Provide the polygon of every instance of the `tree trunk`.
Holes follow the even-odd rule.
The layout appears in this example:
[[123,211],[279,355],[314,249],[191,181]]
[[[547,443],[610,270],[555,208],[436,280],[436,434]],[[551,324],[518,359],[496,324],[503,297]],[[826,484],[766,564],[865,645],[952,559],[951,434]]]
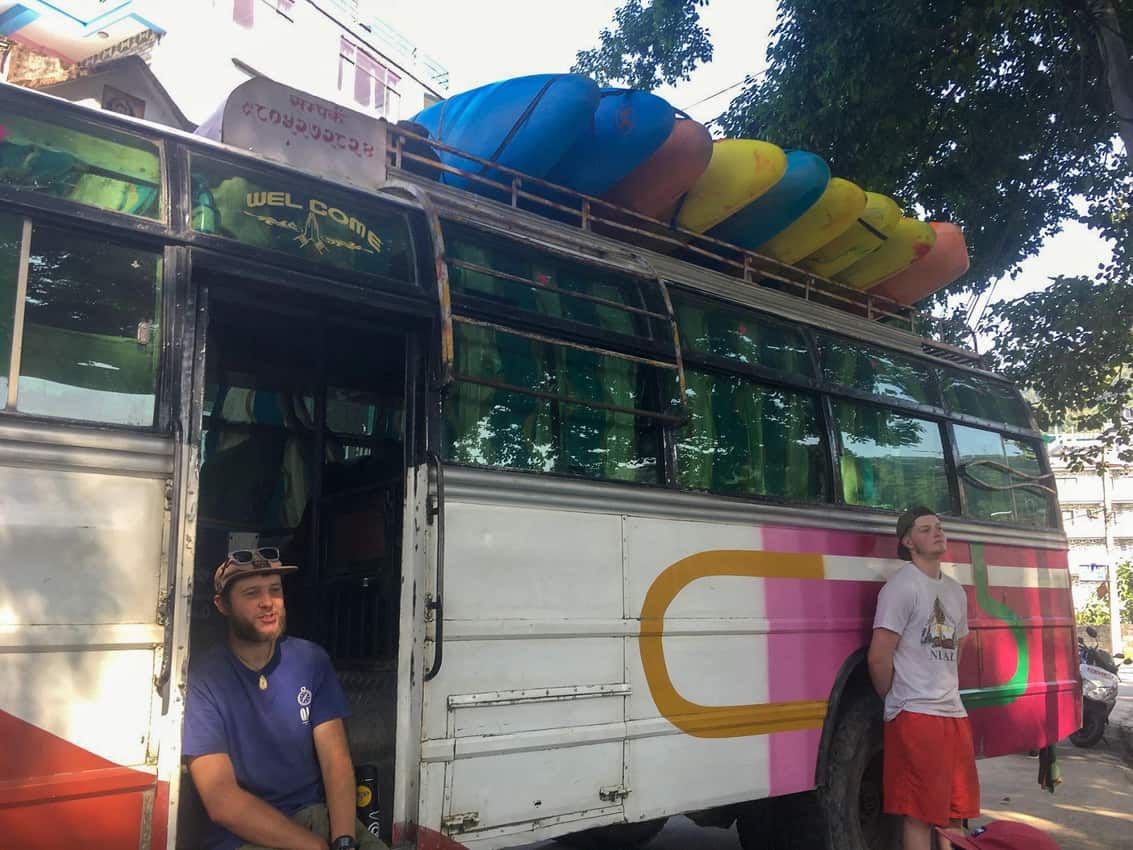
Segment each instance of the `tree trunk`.
[[1094,6],[1094,19],[1093,26],[1099,49],[1106,79],[1119,126],[1119,132],[1125,148],[1127,158],[1133,164],[1133,65],[1130,61],[1128,48],[1121,30],[1119,18],[1112,0],[1103,0]]

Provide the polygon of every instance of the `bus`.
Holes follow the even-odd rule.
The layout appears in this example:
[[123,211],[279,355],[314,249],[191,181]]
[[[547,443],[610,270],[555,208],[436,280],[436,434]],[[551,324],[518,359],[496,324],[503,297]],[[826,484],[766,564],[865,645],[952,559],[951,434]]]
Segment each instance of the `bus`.
[[950,540],[945,569],[967,589],[972,629],[960,676],[981,757],[1052,745],[1080,726],[1081,706],[1066,544],[1040,432],[1019,392],[972,353],[913,334],[897,309],[757,256],[658,229],[582,196],[538,206],[537,180],[472,165],[464,189],[437,178],[451,170],[414,134],[260,79],[231,93],[218,121],[193,136],[7,85],[0,87],[0,811],[3,845],[38,850],[69,844],[112,850],[196,848],[205,817],[179,753],[188,664],[224,632],[210,599],[212,572],[231,549],[277,545],[301,571],[285,580],[290,633],[318,642],[329,652],[353,712],[347,724],[353,760],[376,772],[382,834],[395,848],[487,850],[559,838],[583,847],[628,847],[647,842],[673,814],[738,829],[744,848],[788,846],[805,834],[825,848],[892,848],[895,824],[882,814],[880,709],[864,664],[877,590],[898,567],[893,528],[898,511],[922,503],[943,515]]

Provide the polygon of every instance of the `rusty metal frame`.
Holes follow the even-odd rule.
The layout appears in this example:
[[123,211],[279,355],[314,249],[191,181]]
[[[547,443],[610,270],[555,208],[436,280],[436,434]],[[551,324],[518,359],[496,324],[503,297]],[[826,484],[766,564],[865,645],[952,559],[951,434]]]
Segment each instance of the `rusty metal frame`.
[[[785,285],[798,297],[811,301],[818,295],[851,312],[859,312],[868,320],[897,319],[913,330],[917,313],[914,309],[882,296],[873,295],[816,275],[713,237],[687,230],[616,205],[597,197],[586,195],[470,154],[448,145],[391,126],[395,140],[392,166],[403,168],[406,161],[414,162],[440,174],[454,174],[480,186],[493,188],[508,196],[511,206],[518,207],[521,200],[577,218],[581,229],[591,231],[594,223],[680,248],[723,266],[727,274],[758,286],[756,275]],[[487,167],[510,178],[507,183],[411,153],[402,148],[402,136],[418,140],[437,150],[448,152],[464,160]],[[525,184],[550,189],[556,197],[578,200],[580,207],[567,206],[545,196],[522,190]],[[595,215],[595,208],[610,211],[615,217]]]
[[[451,294],[443,231],[440,218],[435,206],[425,190],[412,183],[396,182],[383,187],[381,191],[388,193],[403,192],[418,203],[427,220],[430,230],[433,262],[437,282],[440,325],[440,356],[438,384],[441,389],[453,383],[454,360],[454,342]],[[397,139],[397,154],[401,155],[401,138]]]

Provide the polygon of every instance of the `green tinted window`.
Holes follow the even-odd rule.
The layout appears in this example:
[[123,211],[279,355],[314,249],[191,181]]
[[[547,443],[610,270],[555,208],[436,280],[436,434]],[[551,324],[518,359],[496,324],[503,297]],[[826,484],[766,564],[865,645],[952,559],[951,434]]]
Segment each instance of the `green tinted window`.
[[[454,462],[583,475],[592,478],[652,482],[660,481],[660,423],[655,419],[632,411],[659,411],[657,392],[659,382],[676,380],[666,370],[625,359],[533,339],[467,323],[456,324],[456,384],[446,398],[444,423],[447,457]],[[491,381],[495,386],[483,385],[476,380]]]
[[85,237],[54,228],[35,226],[32,234],[17,405],[20,412],[88,421],[147,426],[153,423],[161,343],[160,324],[161,254]]
[[316,188],[289,175],[252,172],[196,154],[191,159],[192,201],[192,228],[198,232],[226,237],[250,246],[279,252],[308,262],[364,274],[378,275],[410,283],[415,281],[413,253],[408,223],[402,212],[322,186]]
[[0,213],[0,408],[5,407],[8,393],[13,328],[16,305],[23,218]]
[[1043,475],[1040,458],[1034,446],[1025,441],[1006,438],[996,432],[956,425],[954,430],[959,458],[960,477],[966,500],[966,513],[973,518],[1046,527],[1050,522],[1050,502],[1053,497],[1029,483],[1052,487],[1054,482],[1049,478],[1034,479]]
[[868,404],[835,399],[832,403],[836,428],[840,436],[839,459],[845,501],[850,504],[901,510],[914,505],[925,505],[941,513],[951,513],[951,503],[940,430],[936,423]]
[[798,501],[817,501],[824,495],[824,449],[815,396],[768,387],[734,375],[716,375],[690,370],[686,372],[689,423],[679,438],[677,452],[681,481],[683,487],[744,495],[778,497]]
[[924,404],[938,404],[933,391],[931,371],[927,366],[904,356],[839,337],[823,335],[819,339],[823,374],[826,381],[873,394]]
[[1029,409],[1016,391],[1010,385],[974,374],[945,368],[941,374],[941,383],[946,407],[951,411],[970,415],[1023,428],[1032,428]]
[[450,287],[453,293],[541,315],[580,323],[623,335],[651,338],[657,335],[651,323],[663,318],[664,308],[658,287],[625,275],[564,259],[464,227],[446,222],[444,226],[445,247],[449,260]]
[[162,218],[161,189],[161,165],[158,146],[134,137],[100,128],[97,135],[0,110],[0,183],[15,189],[39,193],[107,210],[155,219]]
[[683,350],[719,356],[746,364],[809,377],[813,372],[805,338],[798,330],[754,313],[673,292],[675,310]]

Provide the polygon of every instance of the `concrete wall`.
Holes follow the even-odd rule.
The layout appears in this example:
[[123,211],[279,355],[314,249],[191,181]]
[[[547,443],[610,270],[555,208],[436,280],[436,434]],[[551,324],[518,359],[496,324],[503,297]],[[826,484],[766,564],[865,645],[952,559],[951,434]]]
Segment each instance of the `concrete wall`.
[[[1116,651],[1123,651],[1127,655],[1133,658],[1133,624],[1123,624],[1121,627],[1122,633],[1123,647]],[[1098,645],[1110,653],[1115,651],[1111,646],[1110,629],[1108,625],[1095,627],[1098,633]],[[1086,626],[1077,626],[1078,635],[1086,642],[1087,646],[1093,645],[1094,639],[1086,634]]]

